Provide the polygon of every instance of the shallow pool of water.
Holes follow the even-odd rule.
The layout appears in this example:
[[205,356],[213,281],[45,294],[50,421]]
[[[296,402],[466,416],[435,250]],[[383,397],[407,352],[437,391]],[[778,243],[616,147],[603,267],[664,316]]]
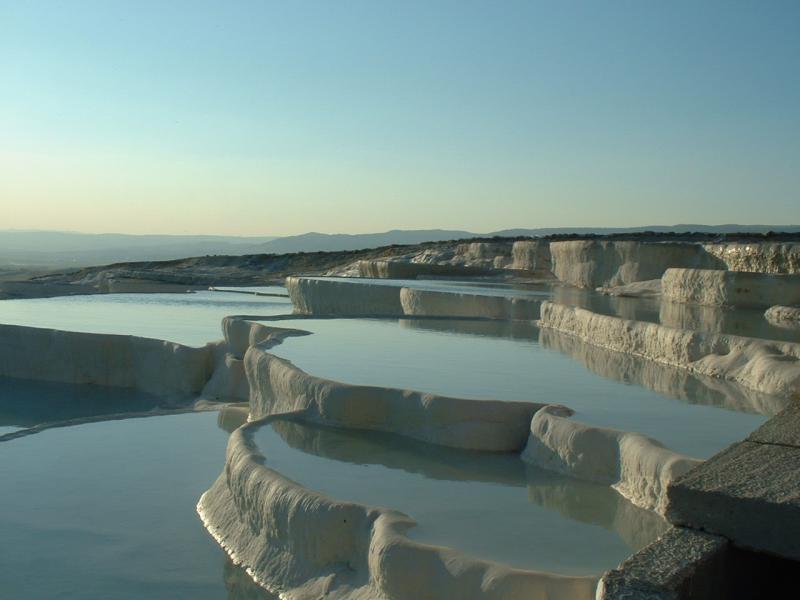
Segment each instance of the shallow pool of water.
[[[657,391],[623,379],[630,370],[631,357],[620,357],[626,368],[615,379],[611,370],[606,377],[597,375],[568,354],[553,348],[555,332],[548,332],[549,347],[539,342],[539,331],[531,325],[436,319],[298,319],[277,321],[278,326],[309,330],[315,335],[291,338],[270,350],[313,375],[349,383],[404,388],[465,398],[511,400],[564,404],[576,410],[574,418],[594,424],[637,432],[654,437],[677,451],[704,458],[741,439],[766,420],[765,416],[754,412],[758,395],[714,379],[708,389],[699,378],[692,379],[696,385],[687,387],[687,372],[645,363],[641,369],[655,369],[657,381],[665,386]],[[604,359],[614,353],[585,344],[583,350]],[[740,401],[729,408],[751,410],[720,410],[725,404],[724,390]],[[670,378],[674,378],[677,389],[687,391],[688,397],[668,393]],[[651,377],[643,377],[639,383],[648,383]]]
[[232,564],[203,527],[194,509],[199,497],[222,471],[228,434],[217,426],[217,413],[202,413],[101,422],[51,430],[0,444],[0,537],[0,595],[4,598],[147,599],[170,600],[181,598],[224,600],[267,599],[273,597],[254,586],[244,572]]
[[635,507],[607,486],[589,483],[528,467],[514,454],[470,452],[440,447],[389,434],[329,428],[278,420],[259,428],[254,437],[269,466],[306,487],[336,499],[401,510],[419,523],[408,532],[412,540],[455,548],[470,555],[521,568],[551,571],[564,574],[600,574],[653,540],[666,528],[663,520],[652,513]]
[[[178,294],[110,294],[0,301],[0,323],[96,333],[122,334],[168,340],[194,346],[201,346],[210,341],[222,339],[221,321],[225,316],[241,314],[260,314],[273,315],[292,312],[291,304],[288,298],[271,297],[206,291]],[[267,289],[282,293],[285,289],[272,287]]]
[[163,399],[135,390],[111,388],[89,385],[80,385],[41,381],[30,381],[0,377],[0,435],[21,429],[25,429],[46,424],[52,424],[107,417],[124,413],[147,413],[163,405]]

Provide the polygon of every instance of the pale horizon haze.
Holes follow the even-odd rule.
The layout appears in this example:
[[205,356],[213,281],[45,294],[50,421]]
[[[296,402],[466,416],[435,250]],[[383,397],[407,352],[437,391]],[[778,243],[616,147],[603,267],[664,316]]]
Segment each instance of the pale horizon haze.
[[306,232],[359,233],[401,229],[461,229],[473,231],[562,226],[613,227],[684,223],[799,224],[800,213],[800,2],[474,2],[290,2],[120,1],[0,2],[0,228],[160,234],[288,235]]

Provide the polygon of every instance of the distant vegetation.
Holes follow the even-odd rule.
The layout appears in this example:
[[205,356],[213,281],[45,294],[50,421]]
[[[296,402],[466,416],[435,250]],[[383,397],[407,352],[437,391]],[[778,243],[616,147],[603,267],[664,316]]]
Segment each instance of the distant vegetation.
[[171,260],[196,256],[223,255],[285,254],[303,252],[341,252],[400,245],[457,240],[544,236],[561,237],[603,235],[621,236],[662,235],[686,237],[690,231],[707,236],[745,233],[766,234],[775,232],[800,233],[800,225],[787,226],[726,224],[715,226],[687,224],[670,226],[649,226],[625,228],[597,228],[585,227],[514,229],[485,233],[476,233],[460,230],[397,230],[368,234],[328,234],[312,232],[300,235],[281,237],[192,236],[168,235],[89,234],[68,232],[0,230],[0,270],[34,269],[60,269],[128,262]]

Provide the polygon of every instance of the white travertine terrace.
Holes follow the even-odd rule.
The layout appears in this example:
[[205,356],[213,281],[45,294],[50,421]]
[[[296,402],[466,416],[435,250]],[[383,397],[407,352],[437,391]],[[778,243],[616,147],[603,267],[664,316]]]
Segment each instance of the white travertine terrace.
[[713,268],[721,264],[719,260],[706,253],[700,245],[675,242],[655,242],[576,240],[554,242],[550,244],[554,274],[561,281],[577,287],[590,288],[619,286],[641,281],[659,279],[669,267]]
[[298,277],[286,277],[285,284],[296,312],[303,314],[350,316],[397,316],[403,314],[398,287],[387,285],[372,285],[369,289],[359,288],[359,284],[329,279],[317,279]]
[[534,240],[526,241],[515,241],[512,246],[512,263],[509,267],[513,270],[532,272],[540,272],[544,273],[552,271],[552,261],[549,242],[542,240]]
[[[400,258],[388,259],[361,260],[357,262],[357,273],[358,277],[388,279],[414,279],[420,276],[462,276],[479,274],[482,270],[475,268],[456,265],[416,262],[398,257]],[[349,268],[344,272],[350,272]]]
[[748,243],[736,243],[728,242],[716,244],[704,244],[703,248],[709,254],[719,259],[728,270],[752,272],[794,274],[800,273],[800,243],[792,242],[776,243],[772,242]]
[[766,320],[771,323],[781,327],[793,328],[800,328],[800,307],[796,306],[787,306],[775,305],[766,310],[764,315]]
[[288,599],[324,598],[417,600],[426,598],[493,599],[523,598],[537,600],[590,600],[594,595],[597,577],[566,576],[509,568],[498,564],[469,557],[455,550],[411,541],[404,533],[415,524],[412,518],[396,511],[337,501],[302,487],[268,467],[268,457],[261,455],[251,439],[252,432],[260,423],[250,423],[234,432],[229,440],[225,470],[199,501],[198,511],[208,530],[237,563],[243,564],[257,581]]
[[661,279],[653,279],[634,282],[622,285],[601,287],[597,288],[597,291],[607,295],[620,297],[639,298],[656,297],[661,296],[662,290]]
[[400,297],[403,316],[438,316],[476,318],[474,317],[504,320],[532,320],[538,318],[542,300],[534,298],[494,296],[475,294],[424,290],[404,287],[400,289]]
[[215,348],[212,344],[201,348],[194,348],[167,341],[123,335],[96,334],[0,324],[0,376],[34,380],[131,388],[176,401],[189,399],[198,395],[211,375],[214,365]]
[[417,253],[365,261],[336,270],[330,274],[359,275],[363,277],[400,279],[428,275],[460,275],[492,272],[521,275],[537,278],[557,278],[565,283],[585,288],[614,287],[642,281],[659,279],[667,268],[689,268],[791,274],[800,273],[800,244],[795,242],[781,243],[729,243],[665,242],[637,240],[583,240],[549,241],[542,238],[512,242],[477,242],[438,246]]
[[[309,375],[288,361],[273,355],[258,347],[251,347],[245,357],[245,369],[250,385],[251,419],[292,412],[302,412],[305,420],[336,426],[392,432],[423,441],[450,447],[489,451],[519,451],[524,447],[531,417],[544,404],[454,398],[408,390],[341,383]],[[572,412],[564,407],[558,407],[565,414]]]
[[635,433],[587,425],[567,418],[560,412],[546,406],[537,412],[532,419],[530,438],[522,456],[523,460],[541,467],[574,476],[582,479],[612,486],[635,505],[662,513],[666,510],[666,493],[668,484],[703,461],[670,450],[651,438]]
[[605,378],[638,385],[668,397],[689,403],[720,407],[730,410],[774,416],[781,412],[791,402],[790,398],[769,395],[745,389],[722,379],[699,374],[686,369],[646,359],[627,353],[613,350],[595,345],[575,336],[552,329],[546,328],[540,331],[539,340],[542,346],[565,354],[578,361],[591,371]]
[[800,393],[800,344],[678,329],[652,323],[628,320],[595,313],[584,309],[544,302],[541,309],[540,326],[577,336],[588,343],[694,371],[706,375],[734,381],[748,388],[768,394],[790,396]]
[[314,279],[299,277],[288,277],[285,283],[297,313],[309,315],[348,316],[374,316],[393,317],[414,316],[498,319],[504,320],[513,319],[532,320],[538,318],[542,299],[427,290],[387,285],[344,281],[333,279]]
[[662,292],[664,299],[675,302],[712,306],[730,306],[742,308],[767,308],[778,303],[793,304],[800,303],[800,275],[772,274],[715,270],[669,268],[662,277]]

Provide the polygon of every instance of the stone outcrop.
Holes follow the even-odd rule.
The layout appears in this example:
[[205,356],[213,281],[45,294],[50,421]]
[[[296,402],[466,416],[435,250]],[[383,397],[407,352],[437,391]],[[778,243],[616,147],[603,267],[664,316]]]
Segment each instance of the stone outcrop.
[[674,302],[699,304],[700,305],[764,309],[782,302],[788,304],[800,303],[800,275],[777,275],[758,273],[697,269],[680,269],[670,268],[664,274],[662,280],[662,294],[664,299]]
[[687,474],[672,485],[668,493],[670,501],[667,516],[673,524],[699,528],[725,536],[739,546],[758,550],[800,561],[800,401],[795,401],[780,414],[761,426],[744,441],[734,445],[713,457],[697,471]]
[[389,279],[415,279],[421,276],[436,276],[443,277],[485,275],[485,270],[472,267],[467,267],[460,265],[456,265],[414,262],[405,258],[396,258],[394,259],[386,259],[364,260],[358,262],[358,276],[366,278]]
[[800,243],[793,242],[779,243],[764,242],[760,243],[730,243],[704,244],[703,247],[706,252],[720,260],[723,264],[723,268],[733,271],[741,271],[780,274],[800,274]]
[[512,261],[510,268],[513,270],[550,275],[552,274],[552,261],[550,249],[550,242],[543,240],[524,240],[514,242],[512,248]]
[[686,529],[673,528],[660,539],[624,562],[617,568],[605,573],[598,584],[596,600],[710,600],[730,597],[734,589],[729,585],[725,570],[727,566],[728,542],[724,538]]
[[724,268],[720,260],[708,254],[700,245],[676,242],[653,242],[578,240],[554,242],[550,244],[554,274],[562,282],[579,287],[590,288],[617,286],[660,278],[667,269],[673,267],[702,268]]

